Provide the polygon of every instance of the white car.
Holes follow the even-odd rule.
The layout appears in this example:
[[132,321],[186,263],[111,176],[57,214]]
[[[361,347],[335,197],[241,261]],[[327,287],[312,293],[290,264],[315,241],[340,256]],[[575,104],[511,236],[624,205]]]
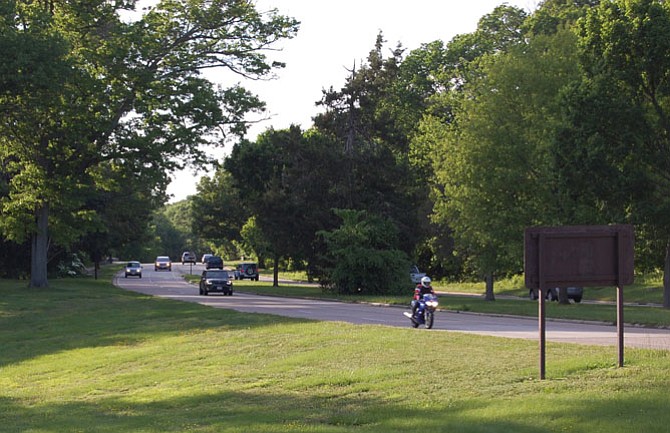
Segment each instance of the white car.
[[181,260],[183,266],[186,263],[190,263],[195,264],[196,262],[196,257],[194,253],[189,251],[185,251],[182,255]]
[[412,265],[410,268],[410,276],[412,283],[417,284],[421,283],[421,279],[426,276],[426,273],[421,273],[416,265]]

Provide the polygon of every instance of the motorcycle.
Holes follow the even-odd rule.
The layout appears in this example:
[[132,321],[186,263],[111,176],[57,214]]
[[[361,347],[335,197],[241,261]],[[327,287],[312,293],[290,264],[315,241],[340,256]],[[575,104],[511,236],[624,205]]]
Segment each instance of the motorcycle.
[[421,324],[427,329],[432,329],[434,322],[434,314],[438,305],[438,297],[432,294],[424,294],[422,298],[418,302],[418,306],[414,315],[408,312],[403,313],[406,317],[410,318],[413,327],[418,328]]

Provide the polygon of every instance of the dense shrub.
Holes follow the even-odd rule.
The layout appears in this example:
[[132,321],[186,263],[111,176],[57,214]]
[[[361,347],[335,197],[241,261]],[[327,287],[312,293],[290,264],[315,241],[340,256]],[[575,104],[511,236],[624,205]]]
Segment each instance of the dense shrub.
[[342,294],[397,294],[405,292],[411,285],[408,271],[410,264],[406,254],[397,248],[398,232],[392,222],[375,215],[371,215],[365,211],[343,210],[335,210],[336,214],[343,220],[341,226],[333,231],[320,233],[327,245],[327,252],[323,258],[319,278],[324,289]]

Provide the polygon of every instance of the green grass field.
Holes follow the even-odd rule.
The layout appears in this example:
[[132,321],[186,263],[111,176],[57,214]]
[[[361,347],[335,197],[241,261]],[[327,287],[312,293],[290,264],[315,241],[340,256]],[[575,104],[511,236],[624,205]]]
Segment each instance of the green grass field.
[[0,432],[397,432],[569,432],[592,433],[667,432],[669,423],[670,352],[626,349],[626,367],[616,369],[616,348],[557,344],[547,344],[547,380],[537,380],[538,342],[477,336],[447,332],[316,322],[265,315],[249,314],[145,296],[111,287],[109,274],[100,279],[53,280],[49,289],[26,289],[25,282],[0,281]]

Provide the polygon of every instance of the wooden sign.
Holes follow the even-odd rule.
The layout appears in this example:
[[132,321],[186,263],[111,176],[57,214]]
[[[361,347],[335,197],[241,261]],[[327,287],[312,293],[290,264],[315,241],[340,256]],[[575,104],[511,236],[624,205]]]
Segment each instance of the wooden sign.
[[556,287],[585,286],[616,286],[617,292],[618,366],[623,367],[624,354],[623,286],[632,284],[634,280],[634,234],[632,225],[608,225],[599,226],[530,227],[525,230],[524,260],[525,280],[526,287],[538,292],[538,309],[540,356],[539,360],[540,380],[545,378],[546,337],[545,296],[548,289]]
[[621,286],[633,284],[634,274],[634,238],[632,225],[607,225],[605,226],[583,226],[537,227],[527,228],[525,234],[525,283],[527,288],[538,289],[541,281],[548,287],[592,286]]

